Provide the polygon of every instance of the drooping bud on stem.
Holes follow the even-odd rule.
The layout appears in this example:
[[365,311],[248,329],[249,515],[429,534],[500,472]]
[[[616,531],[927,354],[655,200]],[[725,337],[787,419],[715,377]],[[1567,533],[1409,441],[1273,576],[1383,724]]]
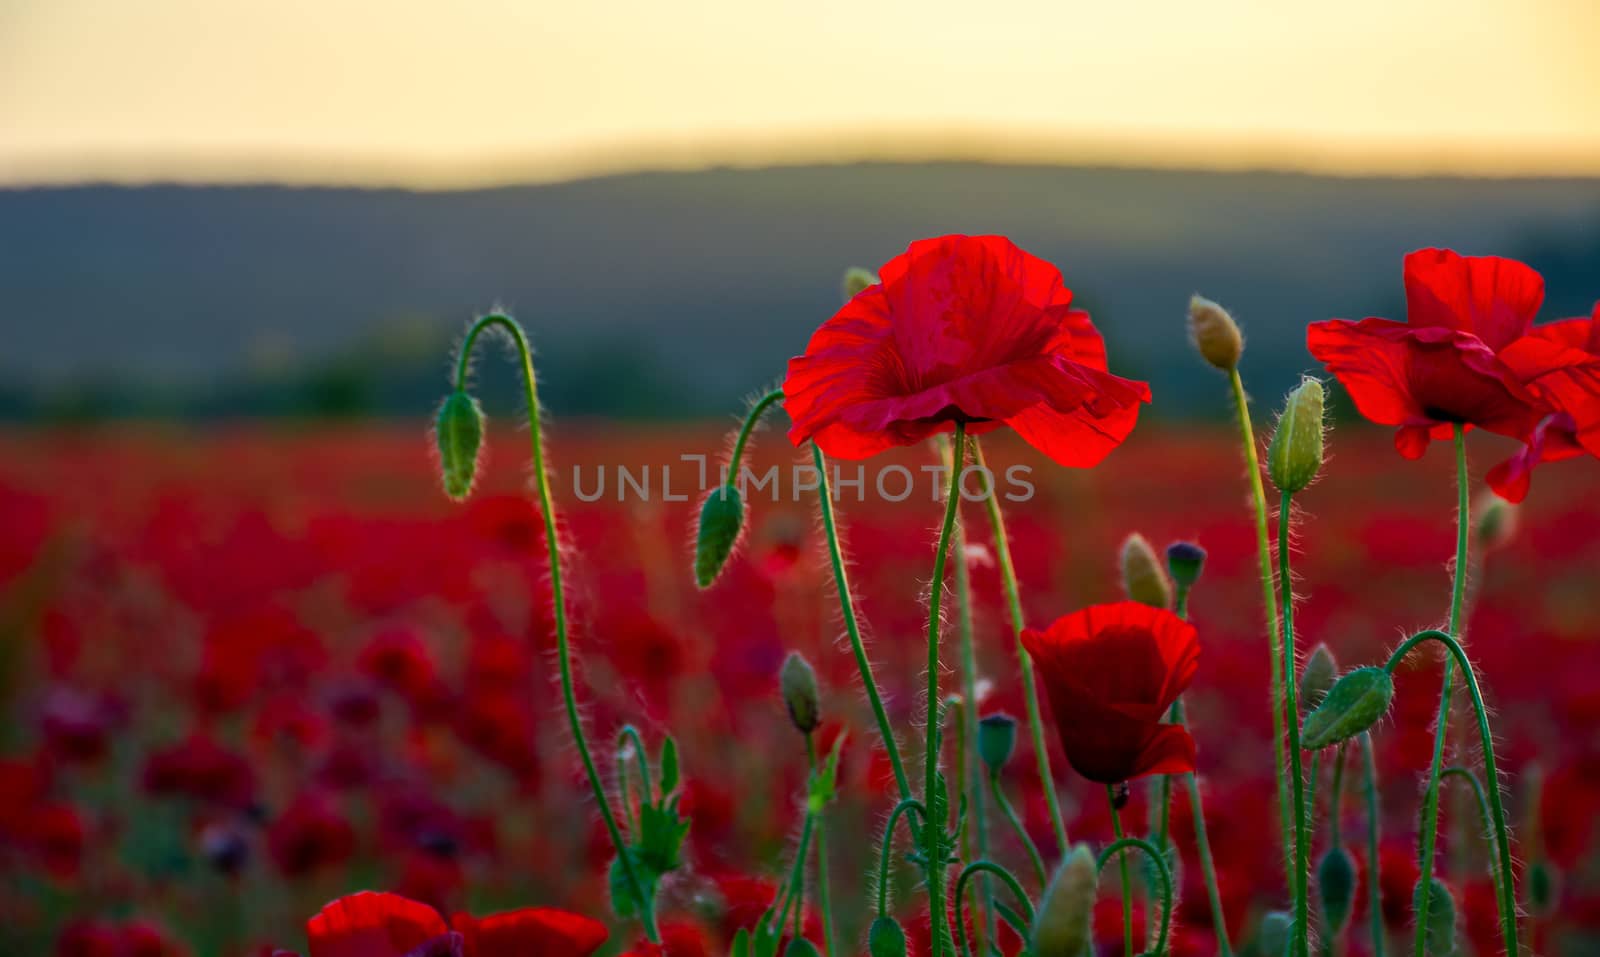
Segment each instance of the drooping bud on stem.
[[1303,714],[1307,714],[1321,704],[1337,677],[1337,663],[1331,652],[1325,643],[1319,643],[1307,659],[1301,674],[1298,691],[1298,703]]
[[1415,885],[1413,897],[1413,915],[1421,913],[1421,899],[1425,888],[1429,888],[1429,903],[1426,927],[1422,929],[1426,942],[1425,952],[1429,954],[1454,954],[1457,932],[1457,911],[1454,898],[1448,887],[1438,878],[1424,875]]
[[1336,935],[1342,930],[1352,911],[1356,881],[1354,862],[1342,846],[1334,846],[1327,851],[1317,866],[1317,880],[1326,927],[1326,934]]
[[1485,492],[1479,499],[1474,512],[1474,526],[1476,539],[1481,551],[1486,552],[1496,550],[1509,544],[1514,537],[1517,529],[1518,507],[1491,492]]
[[1281,911],[1271,911],[1264,915],[1257,931],[1257,943],[1256,952],[1266,957],[1288,957],[1293,923],[1291,914]]
[[783,699],[793,725],[804,734],[811,734],[820,724],[819,692],[815,672],[803,656],[792,651],[786,659],[780,672],[780,687]]
[[1285,493],[1298,493],[1311,484],[1321,470],[1324,457],[1324,388],[1318,380],[1307,377],[1288,396],[1268,451],[1268,472],[1275,486]]
[[436,417],[435,434],[444,489],[451,500],[462,501],[471,494],[477,472],[482,442],[484,417],[478,401],[465,391],[457,389],[441,403]]
[[1098,872],[1095,856],[1086,844],[1077,844],[1066,857],[1043,892],[1030,934],[1035,957],[1078,957],[1087,952],[1091,934],[1091,922],[1098,884]]
[[1151,545],[1141,534],[1132,533],[1124,541],[1119,552],[1123,587],[1127,595],[1131,600],[1162,609],[1170,608],[1172,600],[1172,587]]
[[1207,362],[1222,371],[1232,371],[1237,367],[1243,351],[1243,337],[1237,324],[1228,312],[1215,302],[1195,294],[1190,300],[1188,323],[1190,336],[1198,351]]
[[717,580],[739,543],[744,528],[745,510],[742,498],[734,485],[726,484],[710,492],[703,503],[697,533],[694,568],[697,585],[701,588],[707,588]]
[[844,298],[847,302],[866,289],[880,282],[880,278],[873,272],[862,267],[852,266],[845,270],[841,287]]
[[1017,721],[1008,714],[991,714],[980,718],[977,739],[977,746],[980,757],[991,774],[998,774],[1007,762],[1014,751],[1017,733]]
[[1200,545],[1188,542],[1176,542],[1168,546],[1166,553],[1168,570],[1174,582],[1181,588],[1191,588],[1198,580],[1202,573],[1207,553]]
[[1301,745],[1304,750],[1319,750],[1353,738],[1367,730],[1387,712],[1394,694],[1393,680],[1387,670],[1377,667],[1363,667],[1348,673],[1332,685],[1321,704],[1306,717],[1301,732]]
[[908,951],[907,940],[903,930],[897,920],[893,916],[884,915],[875,919],[869,931],[869,952],[872,957],[906,957]]

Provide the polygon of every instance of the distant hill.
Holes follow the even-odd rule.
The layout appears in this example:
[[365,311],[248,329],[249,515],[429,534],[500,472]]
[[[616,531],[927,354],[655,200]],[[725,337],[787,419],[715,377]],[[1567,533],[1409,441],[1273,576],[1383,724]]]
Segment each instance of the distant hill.
[[0,191],[0,320],[6,329],[0,406],[25,415],[45,395],[135,396],[144,408],[188,414],[257,413],[340,408],[408,415],[427,409],[445,381],[442,348],[474,312],[503,301],[525,321],[540,349],[550,404],[563,413],[685,417],[730,409],[744,392],[772,381],[839,301],[838,278],[845,265],[878,265],[915,238],[947,232],[1000,232],[1059,265],[1108,338],[1115,370],[1150,379],[1166,415],[1204,414],[1216,407],[1216,382],[1190,354],[1181,329],[1185,301],[1197,289],[1229,305],[1247,326],[1249,377],[1258,396],[1273,397],[1309,366],[1301,331],[1309,320],[1401,314],[1400,256],[1423,244],[1519,256],[1546,273],[1548,317],[1577,314],[1600,296],[1600,180],[1358,179],[1270,173],[1221,173],[953,164],[868,164],[626,175],[561,184],[450,192],[263,187],[84,187]]

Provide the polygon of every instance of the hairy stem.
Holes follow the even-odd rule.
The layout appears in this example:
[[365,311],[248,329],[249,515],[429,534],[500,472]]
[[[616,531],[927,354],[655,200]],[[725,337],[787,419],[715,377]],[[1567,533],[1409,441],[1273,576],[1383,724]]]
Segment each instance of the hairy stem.
[[1032,840],[1005,794],[1001,786],[1000,776],[992,773],[989,777],[990,786],[996,805],[1001,811],[1025,849],[1028,855],[1041,888],[1046,884],[1048,875],[1044,861],[1036,845]]
[[[939,712],[939,660],[942,600],[946,562],[962,492],[960,482],[964,453],[965,425],[957,421],[952,442],[952,469],[943,521],[937,542],[930,590],[927,638],[927,717],[925,729],[925,774],[923,802],[931,812],[936,810],[940,729]],[[932,949],[933,957],[940,957],[943,949],[947,917],[942,885],[945,868],[942,851],[945,823],[943,814],[930,813],[924,823],[924,852],[927,857],[926,881],[929,893]]]
[[[1150,952],[1157,957],[1165,952],[1167,946],[1173,907],[1173,890],[1170,872],[1164,857],[1154,846],[1140,839],[1120,837],[1099,854],[1096,867],[1103,869],[1112,856],[1117,856],[1122,866],[1124,888],[1127,887],[1126,851],[1130,849],[1140,849],[1152,860],[1162,884],[1162,918],[1155,948]],[[1127,894],[1125,889],[1125,954],[1133,954],[1131,942],[1131,924],[1126,916],[1126,906]],[[1113,822],[1117,813],[1113,810]]]
[[[833,915],[828,868],[829,857],[826,839],[827,828],[819,811],[815,827],[817,863],[817,898],[822,918],[825,954],[836,955]],[[809,768],[813,777],[819,772],[818,761],[813,733],[806,733],[806,740]]]
[[[1124,954],[1131,955],[1135,953],[1133,946],[1130,873],[1125,855],[1119,856],[1124,942]],[[1113,785],[1106,785],[1106,792],[1116,841],[1111,847],[1116,847],[1125,840],[1120,814]]]
[[954,896],[956,912],[956,930],[959,953],[965,957],[972,957],[965,933],[964,896],[966,883],[975,874],[994,875],[1007,885],[1020,907],[1019,913],[1031,924],[1034,919],[1034,911],[1031,903],[1017,880],[1008,870],[988,860],[980,860],[967,864],[959,874],[954,889]]
[[1373,957],[1385,957],[1386,937],[1382,908],[1380,853],[1381,808],[1379,802],[1375,754],[1370,732],[1362,732],[1361,739],[1364,773],[1363,787],[1367,820],[1367,866],[1370,875],[1366,881],[1368,889],[1368,909]]
[[1292,496],[1286,492],[1282,494],[1278,531],[1279,579],[1282,592],[1282,633],[1280,665],[1288,723],[1289,750],[1294,807],[1294,868],[1295,948],[1300,957],[1309,957],[1308,857],[1310,839],[1306,788],[1302,764],[1296,681],[1294,669],[1295,649],[1291,563],[1289,542]]

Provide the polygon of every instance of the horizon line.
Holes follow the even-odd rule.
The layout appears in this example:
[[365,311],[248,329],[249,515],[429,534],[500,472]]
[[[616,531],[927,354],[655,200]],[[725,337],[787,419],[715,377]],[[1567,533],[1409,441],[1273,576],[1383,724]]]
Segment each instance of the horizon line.
[[798,131],[774,135],[735,133],[674,137],[638,137],[549,149],[506,149],[484,157],[294,150],[281,147],[109,152],[38,151],[33,155],[0,159],[0,189],[84,185],[260,185],[391,188],[425,191],[460,191],[518,185],[541,185],[640,173],[879,163],[950,163],[1296,174],[1347,178],[1586,179],[1600,177],[1600,144],[1544,143],[1536,149],[1510,149],[1499,143],[1465,141],[1424,143],[1399,140],[1359,143],[1340,138],[1275,135],[1200,136],[1103,132],[1024,133],[1005,127],[970,125],[935,129]]

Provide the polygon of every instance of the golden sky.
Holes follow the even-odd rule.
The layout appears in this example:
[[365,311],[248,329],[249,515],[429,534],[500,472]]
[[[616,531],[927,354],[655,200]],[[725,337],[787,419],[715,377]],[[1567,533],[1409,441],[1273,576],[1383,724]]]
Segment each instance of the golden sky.
[[437,185],[578,175],[599,170],[874,157],[1034,159],[1179,165],[1257,165],[1352,172],[1600,173],[1600,0],[963,0],[0,0],[0,182],[67,181],[84,178],[268,179]]

